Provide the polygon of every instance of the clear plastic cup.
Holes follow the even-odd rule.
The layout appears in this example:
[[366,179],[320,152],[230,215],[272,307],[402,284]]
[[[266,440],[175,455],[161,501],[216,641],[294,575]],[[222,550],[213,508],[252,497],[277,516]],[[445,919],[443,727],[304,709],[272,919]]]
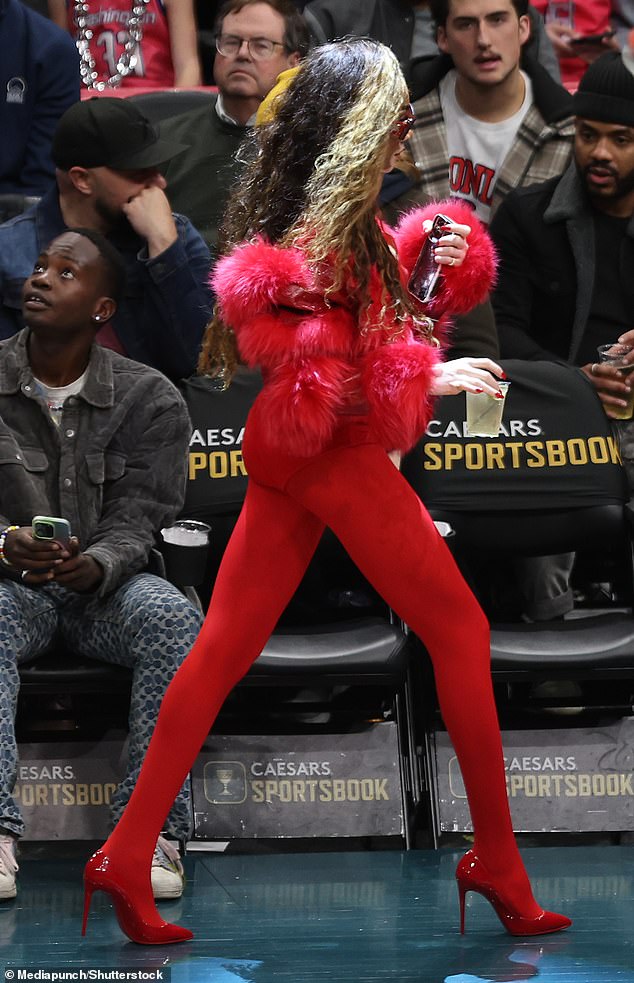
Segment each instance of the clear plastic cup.
[[[603,364],[608,364],[618,369],[624,377],[629,375],[634,369],[634,363],[629,364],[625,361],[627,356],[632,352],[633,346],[622,344],[617,342],[598,346],[599,361]],[[610,407],[610,414],[612,418],[620,420],[631,420],[634,414],[634,388],[632,388],[626,397],[626,407]],[[634,378],[632,382],[634,386]]]
[[510,382],[499,382],[498,387],[504,398],[492,396],[486,393],[466,393],[466,436],[497,437],[500,431],[505,401]]

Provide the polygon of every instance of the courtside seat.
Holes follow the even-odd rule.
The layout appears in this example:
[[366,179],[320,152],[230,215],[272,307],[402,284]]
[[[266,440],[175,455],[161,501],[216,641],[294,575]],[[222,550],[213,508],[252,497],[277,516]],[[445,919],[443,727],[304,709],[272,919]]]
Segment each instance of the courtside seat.
[[[366,618],[334,624],[275,632],[245,679],[246,684],[269,684],[277,678],[290,685],[304,684],[309,677],[327,684],[336,682],[343,685],[357,683],[361,677],[365,685],[392,685],[396,688],[405,682],[408,663],[405,634],[401,628],[380,618]],[[132,672],[127,668],[85,658],[63,650],[52,650],[19,668],[22,691],[34,694],[67,693],[124,692],[130,688]]]
[[537,675],[552,677],[552,670],[564,672],[568,678],[572,669],[575,679],[583,679],[607,673],[617,675],[623,670],[634,677],[634,619],[630,611],[617,613],[596,614],[583,618],[553,623],[542,623],[522,625],[493,625],[491,641],[492,667],[499,678],[507,670],[517,674],[518,670],[528,670],[533,678]]
[[[276,681],[291,686],[317,681],[323,685],[347,685],[382,686],[395,691],[404,684],[407,675],[408,659],[406,637],[401,628],[379,618],[367,618],[342,623],[275,632],[243,681],[243,685],[275,685]],[[60,649],[50,652],[19,667],[21,694],[26,695],[128,693],[133,673],[129,669],[86,658]]]
[[90,660],[61,649],[50,651],[19,667],[20,689],[22,695],[97,694],[128,693],[131,685],[132,673],[130,669],[95,660]]
[[0,224],[5,222],[21,214],[36,204],[41,199],[37,196],[26,195],[14,193],[0,194]]
[[243,682],[252,685],[270,685],[277,680],[289,685],[304,685],[308,679],[317,680],[324,685],[339,684],[343,685],[388,686],[395,690],[404,684],[407,674],[408,663],[407,638],[401,627],[381,618],[362,618],[337,624],[321,625],[311,628],[275,631]]
[[201,107],[206,103],[210,104],[217,91],[214,87],[205,89],[158,89],[154,91],[141,93],[136,95],[127,96],[150,121],[156,123],[176,115]]

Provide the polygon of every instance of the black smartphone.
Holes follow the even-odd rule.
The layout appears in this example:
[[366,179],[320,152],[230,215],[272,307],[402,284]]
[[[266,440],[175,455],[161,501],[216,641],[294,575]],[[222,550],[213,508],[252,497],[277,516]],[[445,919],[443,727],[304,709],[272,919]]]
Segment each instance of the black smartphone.
[[434,258],[434,250],[440,238],[447,233],[451,224],[451,219],[440,213],[434,217],[432,226],[419,255],[408,282],[408,290],[423,303],[429,302],[438,286],[438,281],[441,274],[441,268]]
[[569,39],[568,44],[571,46],[601,45],[603,41],[612,37],[613,37],[615,32],[613,30],[609,30],[602,33],[583,36]]

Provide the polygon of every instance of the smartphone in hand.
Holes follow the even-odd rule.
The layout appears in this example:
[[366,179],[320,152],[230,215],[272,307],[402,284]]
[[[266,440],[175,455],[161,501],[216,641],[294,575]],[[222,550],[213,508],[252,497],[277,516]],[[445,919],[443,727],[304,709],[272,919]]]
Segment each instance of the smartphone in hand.
[[613,37],[615,32],[611,30],[604,31],[606,32],[595,34],[582,36],[569,39],[567,43],[572,47],[579,46],[579,47],[590,46],[594,46],[601,47],[603,41]]
[[63,518],[40,515],[36,515],[32,521],[32,534],[35,539],[55,542],[67,549],[70,547],[71,532],[70,522]]
[[434,250],[441,237],[447,233],[451,225],[451,219],[444,215],[438,214],[434,217],[432,226],[424,243],[408,282],[408,290],[423,303],[429,302],[437,289],[439,276],[441,275],[441,266],[435,261]]

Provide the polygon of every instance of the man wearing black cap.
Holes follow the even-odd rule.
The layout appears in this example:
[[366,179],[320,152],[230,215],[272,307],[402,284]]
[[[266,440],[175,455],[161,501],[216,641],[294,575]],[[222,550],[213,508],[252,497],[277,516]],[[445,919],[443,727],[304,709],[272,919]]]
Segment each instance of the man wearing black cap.
[[104,234],[121,253],[126,264],[127,284],[124,299],[111,327],[104,329],[97,338],[101,344],[158,369],[174,380],[190,374],[195,368],[202,334],[210,313],[211,301],[207,280],[211,256],[204,242],[186,217],[172,213],[165,191],[166,182],[157,168],[187,148],[160,137],[157,130],[128,99],[97,98],[75,104],[64,114],[57,127],[53,143],[57,185],[32,209],[0,227],[0,338],[7,338],[23,327],[20,311],[21,287],[46,243],[69,227],[87,227]]
[[[614,416],[624,406],[630,383],[616,369],[598,364],[597,346],[621,340],[634,344],[634,179],[634,78],[625,66],[619,52],[609,52],[588,67],[573,98],[575,133],[573,161],[561,177],[511,192],[499,208],[490,229],[499,253],[498,281],[493,300],[502,357],[555,362],[577,366],[595,388],[608,416]],[[565,614],[574,604],[567,580],[574,557],[568,555],[549,562],[549,570],[542,569],[539,578],[543,586],[546,575],[558,582],[558,592],[547,601],[550,616]],[[617,424],[621,441],[621,452],[630,481],[634,483],[634,428],[631,422]]]

